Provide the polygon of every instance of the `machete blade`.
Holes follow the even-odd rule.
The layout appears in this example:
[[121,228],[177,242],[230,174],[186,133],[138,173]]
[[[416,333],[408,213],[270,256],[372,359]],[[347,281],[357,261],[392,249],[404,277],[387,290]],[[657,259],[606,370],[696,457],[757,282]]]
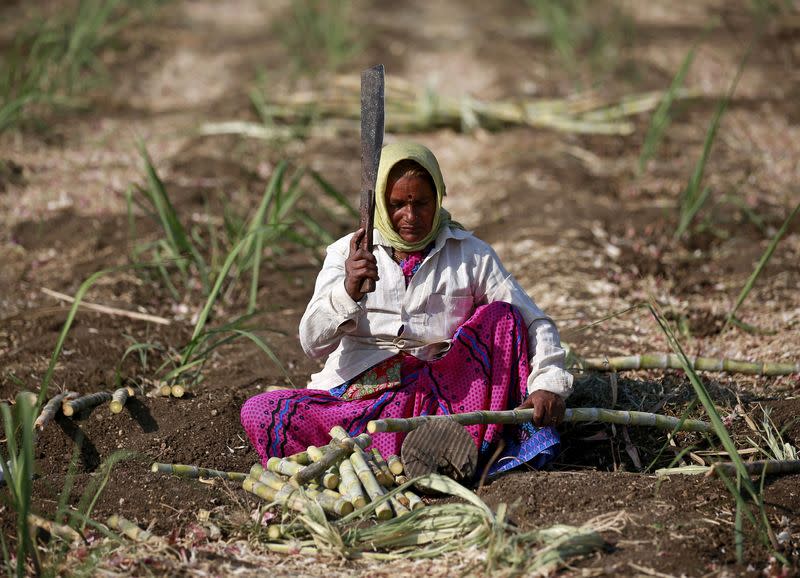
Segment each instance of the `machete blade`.
[[[362,72],[361,79],[361,204],[360,208],[361,218],[360,227],[365,229],[366,233],[361,245],[372,252],[372,236],[375,200],[375,192],[377,174],[384,134],[384,113],[385,103],[384,80],[384,65],[377,65]],[[361,292],[371,292],[374,288],[374,282],[365,282]]]

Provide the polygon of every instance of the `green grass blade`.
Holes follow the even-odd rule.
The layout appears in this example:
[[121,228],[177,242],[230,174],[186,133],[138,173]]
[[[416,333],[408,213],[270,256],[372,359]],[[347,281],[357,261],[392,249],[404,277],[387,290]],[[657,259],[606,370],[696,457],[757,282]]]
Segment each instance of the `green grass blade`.
[[[695,215],[703,203],[697,204],[698,199],[703,193],[700,188],[711,149],[716,137],[723,116],[732,98],[751,52],[749,48],[739,63],[733,80],[724,96],[718,103],[706,134],[701,155],[698,160],[688,184],[681,196],[680,204],[681,222],[681,230],[685,231],[691,222],[691,218],[686,222],[685,214],[693,208]],[[680,235],[676,230],[675,238],[679,239]]]
[[[763,500],[750,479],[743,461],[713,402],[704,385],[690,363],[667,321],[661,312],[655,300],[651,297],[650,304],[650,310],[660,327],[674,353],[678,356],[684,371],[689,379],[699,400],[705,409],[716,435],[729,455],[730,459],[737,471],[737,477],[744,488],[756,504],[763,508]],[[769,541],[771,530],[768,520],[763,518],[760,525],[754,521],[762,541]],[[736,485],[731,482],[726,484],[732,495],[738,500],[742,499],[741,493],[737,490]],[[752,515],[748,508],[744,512]]]
[[47,397],[49,386],[58,360],[63,349],[64,342],[71,327],[80,304],[84,296],[91,286],[101,277],[113,271],[121,269],[120,266],[99,271],[89,276],[79,287],[74,297],[74,300],[58,338],[47,369],[41,385],[37,401],[37,411],[42,405]]
[[800,210],[800,202],[790,214],[770,242],[767,248],[759,260],[756,267],[748,279],[740,293],[733,308],[727,317],[723,330],[734,321],[737,312],[749,294],[763,270],[771,258],[778,244],[788,229],[790,225]]
[[249,239],[243,251],[242,263],[239,268],[245,267],[248,259],[252,258],[251,283],[247,313],[255,312],[257,297],[260,271],[261,255],[265,238],[263,230],[264,222],[269,208],[278,194],[282,187],[284,176],[288,166],[287,161],[281,161],[274,171],[262,197],[261,201],[247,228]]
[[126,450],[118,450],[113,453],[104,460],[100,467],[100,475],[93,478],[91,482],[86,488],[79,502],[77,510],[82,514],[82,520],[77,529],[82,532],[86,524],[86,520],[90,517],[96,503],[106,486],[115,465],[124,460],[129,459],[134,456],[134,452]]
[[326,180],[316,171],[311,171],[310,175],[315,182],[319,185],[323,192],[325,194],[346,210],[351,217],[355,218],[359,218],[359,213],[342,193]]
[[144,143],[140,140],[139,145],[140,154],[144,162],[145,170],[148,186],[143,192],[155,209],[163,230],[167,237],[167,241],[173,257],[178,258],[182,256],[190,258],[193,264],[197,267],[205,293],[207,292],[210,284],[207,266],[196,246],[191,242],[189,236],[177,216],[175,209],[168,196],[163,182],[157,172]]
[[675,238],[680,238],[686,231],[694,219],[696,215],[703,206],[709,197],[711,190],[709,186],[706,186],[701,193],[691,204],[686,210],[681,212],[679,224],[675,234]]
[[294,384],[289,374],[273,350],[259,337],[254,333],[248,330],[236,329],[235,333],[250,340],[260,348],[275,364],[281,371],[292,386],[294,387]]
[[638,162],[638,173],[643,172],[646,164],[654,155],[670,122],[670,110],[675,99],[684,82],[687,73],[690,68],[695,56],[697,45],[693,45],[687,54],[652,117],[646,133]]
[[190,341],[194,341],[204,330],[209,314],[215,303],[219,294],[224,280],[227,276],[234,264],[238,255],[251,240],[252,234],[247,234],[249,235],[239,241],[229,253],[222,267],[208,296],[205,304],[198,318],[192,335]]

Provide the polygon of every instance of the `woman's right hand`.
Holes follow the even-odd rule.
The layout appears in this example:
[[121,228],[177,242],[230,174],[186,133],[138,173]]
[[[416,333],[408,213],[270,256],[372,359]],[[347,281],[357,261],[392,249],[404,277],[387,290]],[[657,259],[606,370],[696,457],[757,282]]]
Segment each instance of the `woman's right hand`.
[[354,301],[359,301],[364,295],[361,291],[362,284],[365,279],[371,279],[375,281],[379,280],[376,260],[374,255],[361,247],[361,242],[364,236],[364,229],[362,228],[354,233],[351,239],[349,256],[345,262],[345,278],[344,282],[347,293]]

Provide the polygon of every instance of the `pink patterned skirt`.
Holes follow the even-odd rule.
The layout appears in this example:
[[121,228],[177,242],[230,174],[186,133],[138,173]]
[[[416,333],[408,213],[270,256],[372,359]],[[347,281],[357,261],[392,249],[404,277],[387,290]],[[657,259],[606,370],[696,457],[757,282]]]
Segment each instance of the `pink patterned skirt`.
[[[270,456],[286,456],[303,451],[310,445],[322,446],[330,442],[328,432],[335,425],[343,426],[352,436],[364,432],[368,421],[376,419],[459,413],[481,410],[503,410],[515,408],[524,400],[529,369],[526,325],[516,308],[504,302],[495,302],[478,308],[455,332],[451,349],[441,358],[426,362],[407,354],[399,354],[381,363],[345,384],[329,391],[302,389],[269,392],[257,395],[246,401],[241,411],[241,423],[264,464]],[[505,453],[492,470],[493,474],[526,462],[538,467],[553,457],[558,445],[558,434],[551,428],[537,429],[527,424],[521,427],[493,425],[476,425],[467,427],[483,457],[490,455],[497,442],[504,436],[506,444]],[[399,453],[405,433],[376,433],[373,444],[385,456]]]

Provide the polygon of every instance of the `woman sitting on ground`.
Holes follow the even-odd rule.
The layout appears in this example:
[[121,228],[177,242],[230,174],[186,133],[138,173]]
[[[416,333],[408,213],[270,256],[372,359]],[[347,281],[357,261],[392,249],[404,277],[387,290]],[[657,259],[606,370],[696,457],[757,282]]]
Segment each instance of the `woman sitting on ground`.
[[[313,375],[307,389],[275,391],[253,396],[242,408],[240,420],[263,462],[272,456],[285,456],[328,443],[331,426],[341,425],[353,436],[365,431],[367,422],[374,419],[533,407],[535,427],[480,425],[466,427],[485,461],[503,439],[507,459],[499,461],[503,470],[526,461],[538,467],[553,457],[558,440],[554,427],[563,419],[566,398],[571,391],[572,376],[562,368],[565,357],[555,325],[535,304],[502,265],[493,249],[457,224],[441,206],[446,190],[437,160],[427,148],[410,142],[384,146],[377,175],[374,244],[374,254],[359,248],[363,229],[345,236],[328,247],[325,261],[299,328],[303,350],[313,359],[327,358],[323,370]],[[405,433],[376,433],[372,440],[384,456],[399,453]],[[376,281],[376,291],[362,295],[360,289],[365,278]]]

